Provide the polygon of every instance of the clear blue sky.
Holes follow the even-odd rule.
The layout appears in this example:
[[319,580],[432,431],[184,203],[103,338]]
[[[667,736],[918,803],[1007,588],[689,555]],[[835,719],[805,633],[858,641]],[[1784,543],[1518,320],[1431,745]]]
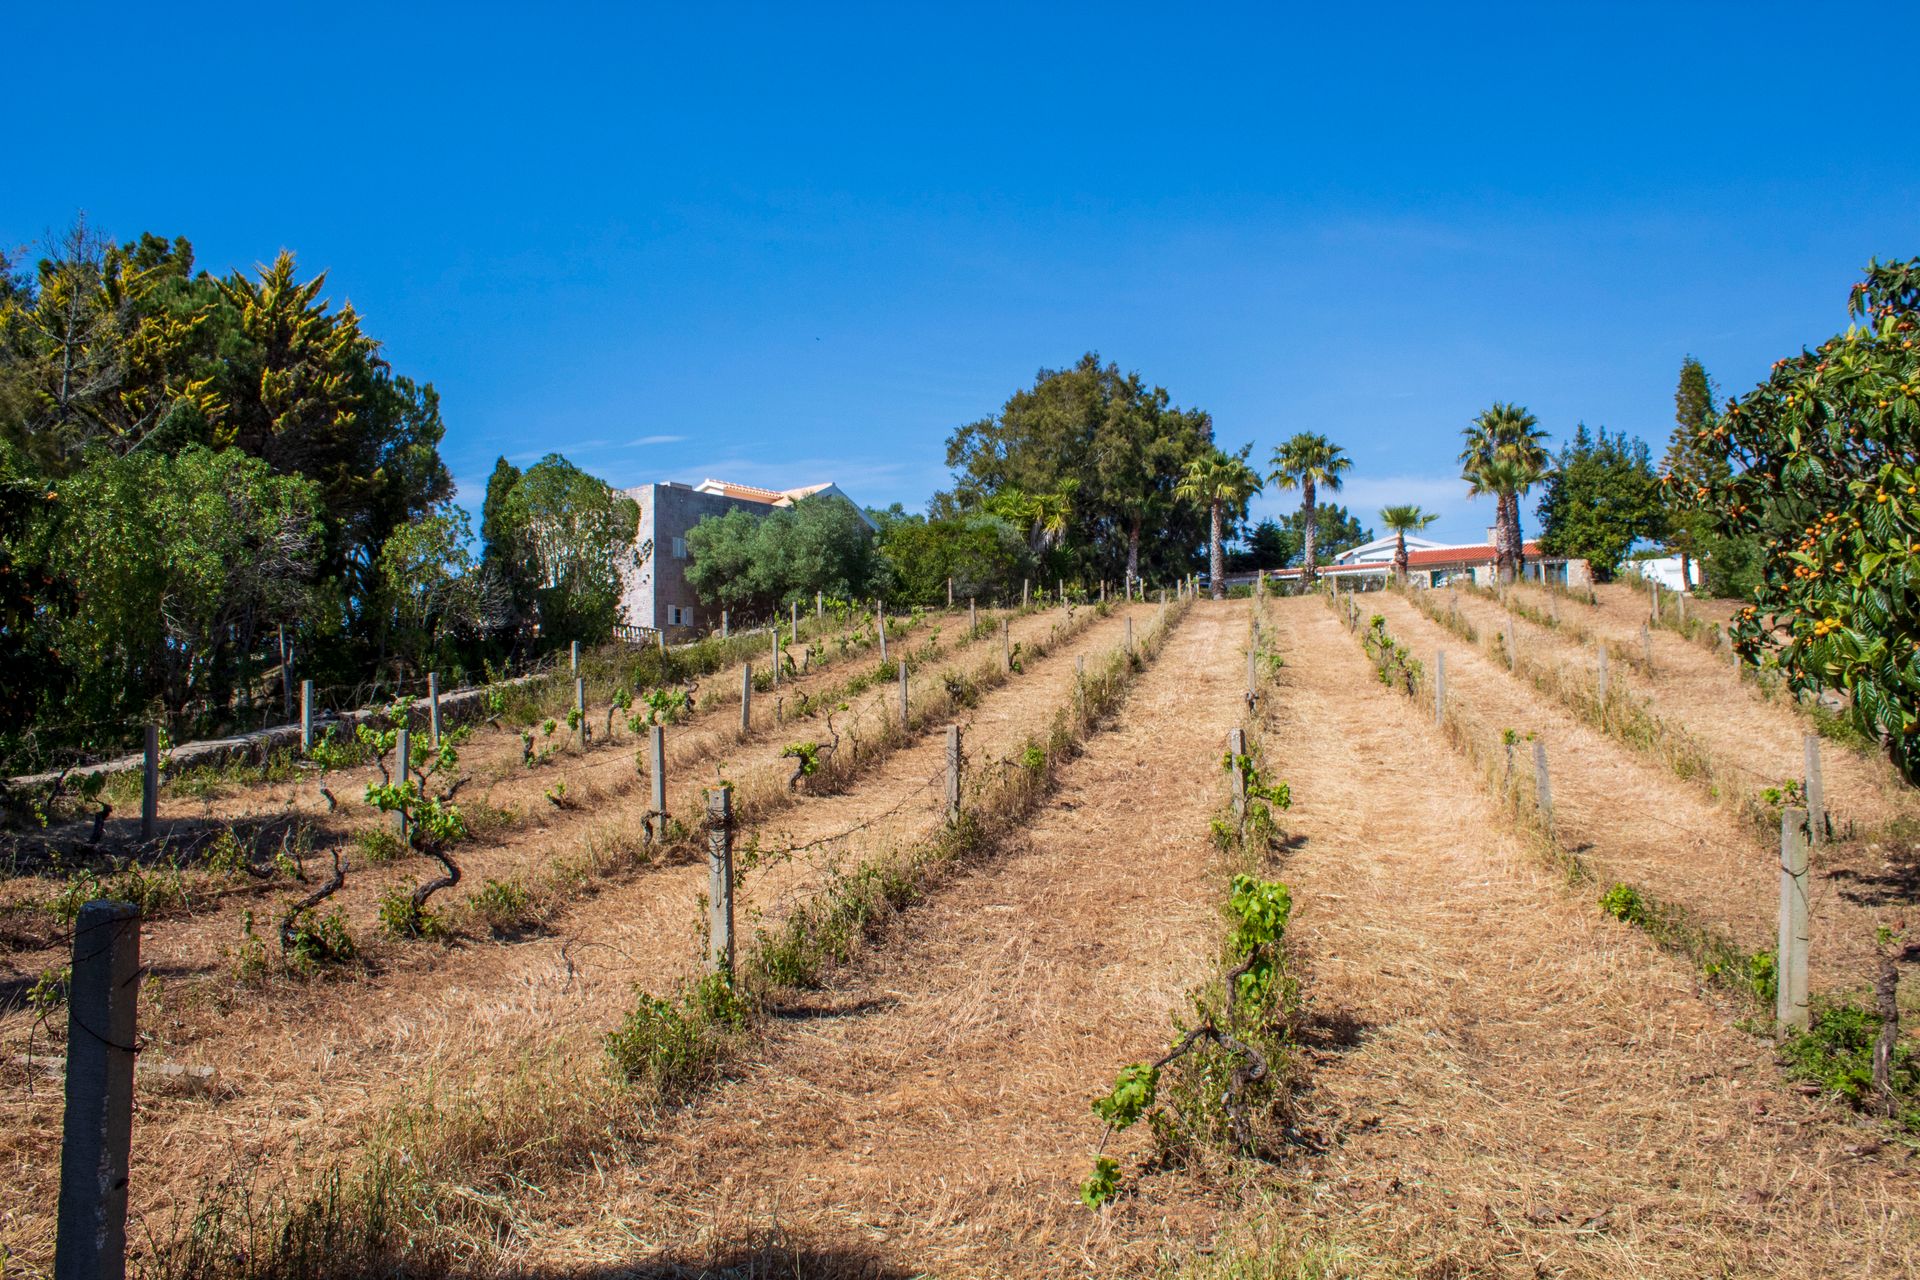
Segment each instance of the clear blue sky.
[[1558,436],[1583,419],[1665,442],[1679,360],[1692,351],[1725,390],[1745,390],[1778,358],[1843,327],[1846,288],[1869,257],[1920,254],[1920,166],[1899,86],[1920,8],[1743,4],[1435,6],[914,6],[165,6],[13,5],[5,21],[11,148],[0,190],[0,241],[22,246],[84,211],[108,234],[186,234],[213,270],[251,266],[286,246],[361,310],[395,366],[441,390],[450,467],[473,499],[497,453],[525,461],[557,449],[617,484],[712,475],[780,485],[835,479],[864,503],[918,506],[945,481],[943,438],[1035,375],[1092,349],[1213,413],[1223,445],[1254,441],[1257,458],[1294,430],[1326,431],[1356,459],[1347,499],[1368,521],[1383,502],[1416,501],[1443,511],[1442,536],[1477,538],[1486,521],[1454,477],[1459,428],[1492,399],[1522,401]]

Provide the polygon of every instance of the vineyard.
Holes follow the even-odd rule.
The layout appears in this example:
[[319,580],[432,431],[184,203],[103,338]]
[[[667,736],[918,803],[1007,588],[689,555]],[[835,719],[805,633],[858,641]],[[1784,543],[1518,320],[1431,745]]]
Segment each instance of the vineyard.
[[[109,896],[141,907],[127,1271],[153,1277],[424,1275],[651,1276],[1644,1276],[1920,1274],[1920,1080],[1911,922],[1920,894],[1920,795],[1840,718],[1733,656],[1726,611],[1621,583],[1574,595],[1534,585],[1200,601],[1182,587],[1151,598],[796,620],[674,669],[615,647],[474,692],[444,724],[405,701],[259,759],[167,768],[145,838],[138,771],[67,787],[11,835],[0,893],[0,1276],[52,1274],[72,956],[81,903]],[[1782,850],[1806,842],[1804,1029],[1782,1037]]]

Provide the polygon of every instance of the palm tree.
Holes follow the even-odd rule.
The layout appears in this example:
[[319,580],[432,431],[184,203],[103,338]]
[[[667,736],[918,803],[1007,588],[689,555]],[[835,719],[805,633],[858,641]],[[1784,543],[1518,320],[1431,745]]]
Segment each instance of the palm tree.
[[1424,512],[1418,505],[1399,505],[1384,508],[1379,512],[1382,523],[1396,533],[1396,547],[1393,563],[1396,579],[1404,584],[1408,573],[1408,554],[1406,544],[1406,534],[1427,528],[1438,519],[1437,514]]
[[1341,474],[1351,468],[1351,461],[1340,446],[1334,445],[1325,436],[1311,433],[1298,433],[1273,451],[1269,478],[1283,491],[1298,487],[1302,491],[1303,547],[1304,578],[1311,581],[1316,572],[1316,489],[1323,487],[1329,491],[1338,491],[1341,486]]
[[1462,431],[1465,444],[1459,459],[1472,496],[1490,494],[1496,497],[1495,539],[1497,576],[1508,581],[1521,569],[1524,557],[1520,518],[1520,498],[1547,475],[1551,461],[1545,446],[1547,433],[1538,427],[1537,419],[1520,405],[1497,402]]
[[1239,509],[1252,494],[1261,490],[1261,479],[1246,464],[1243,458],[1216,451],[1214,455],[1190,460],[1174,493],[1180,499],[1208,505],[1210,516],[1210,549],[1211,597],[1216,600],[1224,599],[1224,576],[1223,515],[1228,508]]

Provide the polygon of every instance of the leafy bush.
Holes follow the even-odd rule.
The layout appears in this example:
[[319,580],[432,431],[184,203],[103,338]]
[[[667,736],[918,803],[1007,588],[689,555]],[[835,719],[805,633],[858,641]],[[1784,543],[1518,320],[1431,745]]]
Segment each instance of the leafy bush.
[[[1879,1102],[1873,1086],[1871,1059],[1883,1022],[1876,1011],[1844,1001],[1813,1010],[1809,1029],[1786,1040],[1780,1049],[1790,1077],[1815,1083],[1862,1109],[1872,1108]],[[1907,1128],[1920,1129],[1920,1068],[1909,1046],[1901,1042],[1895,1046],[1891,1075],[1895,1097],[1900,1101],[1898,1120]]]
[[348,931],[344,915],[336,909],[323,916],[311,910],[297,913],[288,924],[286,954],[289,967],[300,972],[310,972],[321,967],[350,963],[359,953]]
[[1636,889],[1624,883],[1616,883],[1606,890],[1600,900],[1600,906],[1608,914],[1625,923],[1644,926],[1648,920],[1648,908]]
[[730,1042],[745,1034],[750,1024],[751,1007],[724,974],[712,974],[698,980],[685,982],[670,999],[640,992],[638,1002],[620,1026],[606,1036],[605,1047],[616,1071],[628,1083],[646,1085],[660,1102],[674,1102],[711,1076]]

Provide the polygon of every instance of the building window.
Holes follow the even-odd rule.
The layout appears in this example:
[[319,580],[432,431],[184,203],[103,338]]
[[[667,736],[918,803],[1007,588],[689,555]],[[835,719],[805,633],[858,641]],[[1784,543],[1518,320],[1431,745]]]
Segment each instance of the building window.
[[678,606],[668,606],[667,613],[668,624],[674,626],[692,626],[692,610]]
[[676,536],[672,538],[671,548],[673,559],[687,559],[687,546],[685,538]]

